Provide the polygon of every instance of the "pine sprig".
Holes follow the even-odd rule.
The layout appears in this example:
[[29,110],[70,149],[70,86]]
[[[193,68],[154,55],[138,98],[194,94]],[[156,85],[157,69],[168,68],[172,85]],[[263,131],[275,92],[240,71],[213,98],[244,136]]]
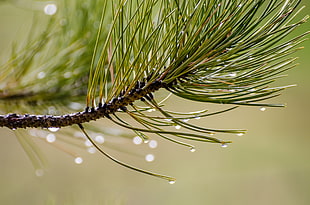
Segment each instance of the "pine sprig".
[[[300,20],[295,21],[300,1],[296,0],[269,1],[265,0],[249,1],[244,0],[232,1],[215,0],[195,1],[179,1],[151,0],[139,1],[117,0],[119,1],[82,2],[60,1],[60,12],[51,19],[44,32],[28,42],[23,50],[13,53],[12,58],[2,67],[0,75],[1,87],[0,99],[4,102],[8,102],[10,112],[27,112],[34,106],[37,113],[50,115],[14,114],[0,115],[0,126],[7,127],[12,129],[33,127],[38,128],[60,127],[78,125],[85,135],[102,154],[125,167],[173,181],[170,177],[150,173],[130,166],[115,159],[105,152],[92,141],[82,124],[102,118],[106,118],[116,124],[129,129],[146,141],[149,133],[194,150],[193,146],[177,139],[193,140],[204,142],[219,143],[225,146],[229,142],[215,138],[210,135],[217,133],[243,134],[246,130],[232,130],[205,128],[189,123],[188,120],[218,114],[235,109],[236,105],[282,107],[282,104],[261,102],[278,96],[282,90],[290,86],[273,87],[269,85],[282,76],[285,71],[294,67],[296,58],[289,56],[303,47],[298,47],[305,39],[308,32],[287,40],[288,35],[307,20],[308,16]],[[178,113],[164,109],[163,105],[154,95],[158,89],[165,89],[170,93],[188,100],[221,104],[231,104],[235,107],[212,113],[201,111],[190,113]],[[84,111],[71,114],[63,114],[63,110],[68,111],[70,103],[84,101],[86,105]],[[58,106],[57,115],[44,111],[46,105]],[[175,131],[168,128],[175,126],[185,128],[186,132]],[[16,103],[16,107],[12,110],[12,102]],[[148,112],[155,109],[155,114]],[[128,117],[136,123],[132,124]]]

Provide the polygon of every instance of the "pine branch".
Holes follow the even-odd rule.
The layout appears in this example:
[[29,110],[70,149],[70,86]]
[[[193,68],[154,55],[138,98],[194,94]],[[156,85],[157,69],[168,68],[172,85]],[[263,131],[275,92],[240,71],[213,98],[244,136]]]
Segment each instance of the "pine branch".
[[[106,118],[118,125],[133,131],[144,140],[148,140],[145,133],[152,133],[175,143],[189,147],[194,150],[193,146],[170,137],[222,144],[224,146],[230,142],[211,137],[215,132],[243,134],[245,130],[225,130],[199,127],[185,120],[204,117],[229,111],[241,105],[279,107],[284,105],[263,102],[279,95],[282,90],[290,86],[271,87],[272,83],[282,76],[285,71],[294,67],[296,58],[288,57],[303,47],[298,47],[304,40],[309,31],[287,41],[287,36],[298,27],[306,22],[308,15],[299,21],[293,22],[298,12],[299,0],[270,1],[262,0],[252,1],[242,0],[236,1],[216,0],[194,1],[169,1],[161,0],[127,1],[120,1],[81,2],[61,1],[59,13],[52,17],[44,32],[29,40],[24,48],[13,52],[12,57],[2,66],[0,78],[1,85],[0,99],[9,112],[14,114],[0,115],[0,127],[7,127],[11,129],[24,128],[46,128],[78,125],[87,138],[89,138],[82,124],[102,118]],[[166,110],[153,94],[160,89],[165,89],[168,93],[193,101],[233,105],[234,107],[213,113],[200,112],[188,113],[177,113]],[[42,105],[56,105],[59,113],[68,113],[70,103],[86,101],[85,111],[69,114],[57,115],[46,113]],[[120,117],[119,113],[124,113],[140,126],[134,126],[124,118]],[[178,126],[185,128],[188,132],[170,131],[167,127]],[[151,115],[146,111],[157,110],[157,116]],[[114,161],[118,162],[101,150],[100,152]],[[37,112],[32,114],[18,114],[33,111]],[[138,102],[142,102],[146,107],[141,107]],[[118,163],[129,168],[125,163]]]

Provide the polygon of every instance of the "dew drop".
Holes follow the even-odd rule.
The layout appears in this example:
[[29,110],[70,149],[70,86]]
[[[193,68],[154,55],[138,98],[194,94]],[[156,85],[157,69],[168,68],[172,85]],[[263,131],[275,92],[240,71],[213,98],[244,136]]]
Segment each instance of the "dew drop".
[[86,147],[91,147],[92,145],[91,140],[90,142],[87,138],[87,141],[86,139],[84,143]]
[[148,154],[145,156],[145,160],[148,162],[150,162],[154,161],[155,157],[153,154]]
[[82,104],[76,102],[72,102],[68,105],[71,109],[75,110],[79,110],[83,108]]
[[12,128],[13,131],[17,129],[18,128]]
[[173,180],[169,180],[168,183],[171,184],[175,184],[176,180],[174,178]]
[[159,145],[158,144],[156,140],[151,140],[148,145],[149,145],[150,148],[155,148]]
[[72,73],[70,72],[66,72],[63,74],[64,78],[70,78],[72,75]]
[[94,147],[90,147],[86,150],[90,153],[93,154],[96,152],[96,148]]
[[176,129],[180,129],[182,127],[180,125],[176,125],[175,128]]
[[50,143],[52,143],[56,141],[56,136],[53,134],[51,133],[46,136],[46,141]]
[[201,119],[202,118],[198,116],[194,118],[196,119],[197,120]]
[[81,164],[83,161],[84,160],[80,157],[76,157],[74,160],[75,163],[77,164]]
[[51,127],[47,129],[52,132],[56,132],[61,128],[56,127]]
[[223,143],[222,142],[221,147],[225,148],[229,146],[228,145],[227,143]]
[[149,143],[149,140],[148,139],[144,139],[143,141],[145,144]]
[[237,136],[243,136],[245,134],[243,133],[238,133]]
[[38,80],[39,79],[43,79],[46,75],[45,72],[39,72],[37,75]]
[[56,4],[48,4],[46,5],[45,5],[44,9],[44,13],[47,15],[53,15],[57,12],[57,8]]
[[146,111],[151,112],[155,111],[155,109],[154,109],[150,109]]
[[191,147],[190,150],[190,152],[195,152],[196,151],[195,147]]
[[184,119],[181,121],[186,122],[190,121],[188,120],[190,119]]
[[35,175],[39,177],[43,176],[44,174],[44,170],[40,169],[36,169],[38,170],[35,170]]
[[133,139],[133,143],[137,145],[141,144],[143,141],[141,137],[137,136],[136,135]]
[[265,111],[267,109],[265,107],[261,107],[260,110],[261,111]]
[[236,77],[238,75],[235,73],[230,73],[229,76],[232,77]]
[[103,136],[99,135],[95,137],[95,141],[100,144],[103,144],[105,140]]

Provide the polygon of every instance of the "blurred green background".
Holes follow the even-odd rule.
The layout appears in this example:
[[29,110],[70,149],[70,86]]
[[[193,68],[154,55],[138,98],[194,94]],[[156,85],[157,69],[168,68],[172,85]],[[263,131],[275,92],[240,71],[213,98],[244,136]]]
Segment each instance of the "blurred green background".
[[[171,175],[177,178],[177,182],[173,185],[159,179],[134,172],[117,165],[97,153],[92,155],[81,149],[76,149],[85,160],[81,165],[75,164],[72,157],[47,144],[40,141],[36,142],[48,160],[48,166],[43,176],[37,177],[30,161],[12,131],[4,128],[0,128],[0,204],[132,204],[136,205],[149,204],[185,204],[205,204],[220,205],[225,204],[236,205],[245,204],[260,205],[264,204],[283,205],[310,205],[310,137],[309,133],[310,99],[310,77],[310,40],[302,44],[306,48],[296,54],[299,58],[300,66],[288,72],[289,76],[276,83],[280,85],[295,84],[299,86],[283,91],[283,95],[271,101],[276,102],[283,102],[287,104],[286,108],[268,108],[262,112],[259,108],[243,107],[228,113],[197,121],[197,123],[207,127],[222,128],[245,128],[249,132],[243,136],[218,136],[221,138],[234,140],[226,149],[216,144],[196,144],[197,151],[192,153],[187,149],[156,138],[159,143],[158,148],[150,149],[145,145],[137,145],[133,146],[131,140],[116,141],[114,146],[126,150],[128,146],[137,154],[132,156],[106,149],[122,160],[143,168],[157,172]],[[9,56],[12,42],[22,38],[32,21],[32,12],[23,5],[0,2],[0,54],[2,62]],[[169,99],[168,107],[180,110],[185,107],[194,110],[198,108],[221,108],[216,106],[207,104],[194,104],[177,98]],[[143,154],[151,153],[155,155],[156,160],[150,163],[145,161]],[[309,22],[294,33],[299,34],[310,29]],[[307,6],[302,15],[309,14],[310,0],[304,0],[303,4]],[[107,122],[103,119],[101,123]]]

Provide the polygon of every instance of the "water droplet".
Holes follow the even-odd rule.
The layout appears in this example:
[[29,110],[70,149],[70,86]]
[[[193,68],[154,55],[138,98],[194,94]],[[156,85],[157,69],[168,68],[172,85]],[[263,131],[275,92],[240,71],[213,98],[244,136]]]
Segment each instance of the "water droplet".
[[201,119],[202,118],[198,116],[194,118],[196,119],[197,120]]
[[17,129],[18,128],[12,128],[13,131]]
[[145,144],[149,143],[149,140],[147,139],[143,139],[143,141]]
[[72,75],[72,73],[70,72],[66,72],[63,74],[64,78],[70,78]]
[[155,109],[154,109],[150,109],[146,111],[151,112],[155,111]]
[[243,136],[245,134],[243,133],[238,133],[237,136]]
[[95,141],[100,144],[103,144],[105,140],[103,136],[99,135],[95,137]]
[[47,15],[53,15],[57,12],[57,8],[56,4],[48,4],[46,5],[45,5],[44,9],[44,13]]
[[76,157],[74,160],[75,163],[77,164],[81,164],[83,161],[84,160],[80,157]]
[[45,72],[39,72],[37,75],[38,80],[39,79],[43,79],[46,75]]
[[155,157],[153,154],[148,154],[145,156],[145,160],[148,162],[150,162],[154,161]]
[[180,125],[176,125],[175,128],[176,129],[180,129],[182,127]]
[[68,105],[69,107],[70,108],[74,110],[81,110],[83,108],[82,104],[76,102],[72,102]]
[[43,176],[44,174],[44,170],[40,169],[36,169],[38,170],[35,170],[35,175],[39,177]]
[[191,147],[190,150],[190,152],[195,152],[196,151],[195,147]]
[[159,145],[158,144],[156,140],[151,140],[148,145],[149,145],[150,148],[155,148]]
[[176,180],[174,179],[170,180],[167,182],[170,184],[175,184]]
[[87,138],[87,141],[86,139],[84,143],[86,147],[91,147],[92,145],[91,140],[90,142]]
[[236,77],[238,75],[235,73],[230,73],[229,76],[232,77]]
[[143,141],[141,137],[137,136],[136,135],[133,139],[133,143],[137,145],[141,144]]
[[47,129],[52,132],[56,132],[61,128],[56,127],[51,127]]
[[93,154],[96,152],[96,148],[94,147],[90,147],[86,150],[90,153]]
[[260,110],[261,111],[265,111],[267,109],[265,107],[261,107]]
[[52,143],[56,141],[56,136],[53,134],[51,133],[46,136],[46,141],[50,143]]
[[190,121],[188,120],[190,119],[184,119],[181,121],[186,122]]
[[223,143],[222,142],[221,147],[225,148],[229,146],[228,145],[227,143]]

